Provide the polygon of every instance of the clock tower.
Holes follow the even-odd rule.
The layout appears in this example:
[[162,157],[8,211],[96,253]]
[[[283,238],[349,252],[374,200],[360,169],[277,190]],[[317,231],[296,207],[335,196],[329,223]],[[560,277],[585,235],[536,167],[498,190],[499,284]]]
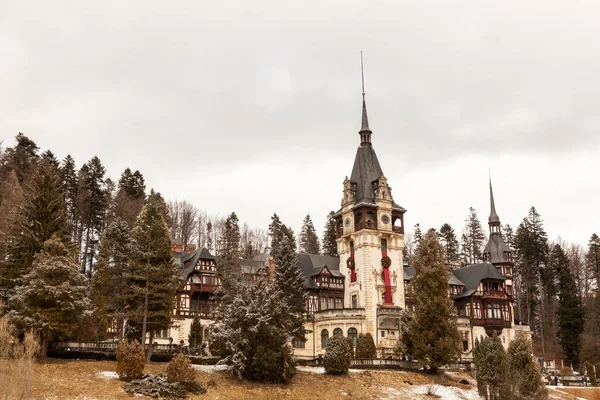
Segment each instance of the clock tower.
[[392,189],[383,173],[371,141],[372,132],[369,126],[366,107],[365,96],[363,88],[362,123],[359,133],[360,141],[350,178],[346,177],[343,183],[343,195],[340,209],[336,214],[337,242],[340,259],[340,270],[346,272],[344,308],[364,309],[365,317],[365,331],[372,334],[377,346],[384,349],[393,347],[399,335],[400,318],[399,313],[405,307],[403,269],[404,229],[404,208],[395,203],[392,194]]

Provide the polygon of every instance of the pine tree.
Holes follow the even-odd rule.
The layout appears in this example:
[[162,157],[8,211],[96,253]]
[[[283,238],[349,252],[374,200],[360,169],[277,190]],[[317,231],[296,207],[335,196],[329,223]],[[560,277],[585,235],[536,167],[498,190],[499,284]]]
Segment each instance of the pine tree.
[[290,317],[293,321],[292,334],[297,340],[304,340],[305,336],[304,322],[306,318],[306,298],[304,278],[299,267],[295,244],[295,240],[287,235],[284,235],[281,240],[275,261],[275,285],[281,292],[284,299],[290,310]]
[[507,351],[509,371],[510,393],[505,397],[514,399],[531,398],[539,399],[543,398],[546,391],[542,383],[539,367],[532,357],[533,352],[531,342],[524,334],[518,334],[510,343]]
[[17,288],[9,301],[11,310],[9,314],[12,322],[22,331],[33,328],[39,333],[41,348],[40,357],[45,358],[49,341],[55,339],[68,339],[80,322],[89,308],[89,301],[86,295],[86,281],[84,276],[79,272],[77,264],[69,254],[66,248],[57,236],[53,235],[50,239],[44,242],[43,250],[35,255],[31,271],[23,277],[23,284]]
[[42,153],[41,158],[42,161],[45,161],[57,168],[59,168],[60,164],[58,160],[53,152],[49,150],[46,150],[46,151]]
[[97,156],[95,156],[87,162],[80,172],[79,202],[82,222],[85,232],[84,249],[82,253],[82,271],[88,273],[88,277],[91,277],[93,270],[93,261],[96,254],[96,247],[105,224],[104,223],[108,206],[108,195],[105,186],[105,182],[104,178],[106,170]]
[[503,241],[507,244],[511,251],[515,252],[515,234],[512,227],[508,224],[506,224],[502,227],[501,232]]
[[337,248],[336,222],[334,217],[335,213],[332,211],[328,214],[323,235],[322,243],[322,247],[323,255],[333,257],[338,257]]
[[588,308],[587,313],[582,341],[581,360],[594,364],[600,373],[600,295],[596,294],[592,299]]
[[531,207],[529,214],[522,222],[517,229],[515,237],[515,242],[517,253],[516,272],[521,284],[519,297],[522,303],[518,305],[520,309],[519,315],[524,316],[527,323],[531,326],[535,333],[540,333],[541,329],[538,312],[540,301],[540,295],[541,271],[544,267],[546,263],[549,249],[547,239],[547,235],[543,228],[541,219],[535,208]]
[[201,323],[199,318],[194,318],[191,324],[190,328],[190,332],[188,338],[190,348],[197,349],[201,346],[203,341],[202,328]]
[[440,241],[444,247],[444,252],[446,263],[450,268],[458,264],[460,260],[459,253],[459,243],[454,230],[450,224],[446,223],[441,226],[439,234]]
[[463,252],[466,256],[466,260],[467,264],[474,264],[483,260],[483,256],[482,251],[484,242],[486,237],[477,215],[476,211],[473,207],[469,207],[469,215],[465,221],[466,224],[464,229],[464,233],[462,236],[462,242]]
[[[168,328],[171,323],[173,306],[175,299],[178,282],[177,267],[172,263],[171,250],[171,243],[165,218],[165,209],[159,195],[152,190],[138,217],[132,232],[132,256],[131,270],[127,275],[129,288],[126,298],[126,304],[130,305],[127,317],[130,322],[141,329],[142,344],[145,342],[146,332],[150,332],[150,343],[152,343],[156,331]],[[147,357],[149,362],[153,346],[149,346]]]
[[500,339],[494,330],[492,337],[486,337],[481,342],[477,339],[474,351],[474,362],[476,366],[476,377],[479,394],[488,400],[505,399],[508,382],[508,357]]
[[110,224],[103,234],[99,246],[98,259],[96,265],[96,269],[91,282],[91,298],[94,309],[94,314],[101,330],[100,335],[102,337],[111,317],[121,321],[123,317],[123,309],[126,305],[125,298],[129,289],[127,285],[128,281],[122,278],[131,272],[130,265],[132,257],[132,241],[130,229],[127,223],[116,217]]
[[314,227],[311,217],[307,214],[303,221],[303,223],[300,234],[300,252],[311,254],[320,254],[320,249],[319,240]]
[[420,223],[418,223],[414,225],[413,244],[413,249],[416,253],[418,250],[423,235],[420,227]]
[[558,334],[565,358],[566,364],[572,364],[575,369],[579,364],[579,354],[581,346],[581,337],[584,327],[584,310],[577,292],[574,278],[569,269],[569,260],[560,245],[556,244],[552,250],[549,263],[556,269],[558,285],[558,306],[556,311],[558,322]]
[[50,238],[53,234],[57,234],[60,239],[63,235],[65,222],[64,217],[64,204],[58,171],[54,166],[42,160],[30,181],[25,199],[25,203],[17,216],[18,222],[12,226],[9,235],[10,244],[6,258],[2,263],[2,289],[6,297],[14,287],[20,283],[20,279],[29,272],[35,253],[41,251],[44,242]]
[[444,260],[444,249],[437,239],[437,235],[434,230],[429,230],[422,239],[414,259],[414,266],[416,270],[416,275],[410,285],[414,287],[415,297],[415,310],[414,317],[409,328],[411,341],[414,347],[415,358],[434,372],[440,367],[458,359],[460,338],[457,328],[456,316],[453,304],[448,295],[449,286],[448,285],[449,273]]
[[25,187],[29,179],[33,174],[36,168],[39,157],[37,153],[39,149],[35,142],[34,142],[21,132],[15,137],[17,144],[13,147],[7,148],[2,158],[2,165],[0,165],[0,181],[5,181],[11,170],[14,170],[21,185]]
[[118,190],[115,199],[115,215],[125,221],[132,227],[143,205],[146,196],[145,192],[146,188],[143,176],[139,171],[131,172],[130,168],[126,168],[124,172],[122,173],[118,183]]
[[250,380],[274,383],[284,383],[289,381],[295,372],[295,365],[291,348],[288,342],[295,322],[290,319],[290,310],[287,302],[283,300],[283,295],[276,285],[271,285],[263,280],[258,280],[255,285],[239,285],[237,291],[229,295],[229,301],[218,301],[215,313],[216,325],[211,331],[209,346],[213,355],[216,351],[222,357],[221,364],[230,365],[230,372],[236,375]]

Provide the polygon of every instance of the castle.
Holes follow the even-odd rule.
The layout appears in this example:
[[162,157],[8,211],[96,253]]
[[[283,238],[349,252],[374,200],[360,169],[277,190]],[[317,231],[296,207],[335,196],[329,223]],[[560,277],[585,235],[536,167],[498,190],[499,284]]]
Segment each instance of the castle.
[[[304,254],[298,254],[299,265],[304,277],[307,294],[306,305],[311,317],[306,324],[306,341],[293,341],[295,355],[301,359],[314,359],[323,354],[330,336],[341,334],[352,339],[355,343],[359,333],[371,333],[381,357],[391,353],[400,334],[400,311],[413,308],[414,299],[411,295],[410,284],[416,270],[405,262],[403,252],[405,246],[404,217],[406,210],[394,201],[392,190],[383,172],[372,144],[365,98],[363,92],[361,128],[359,132],[360,142],[350,177],[343,181],[341,208],[335,213],[338,257]],[[451,271],[448,295],[453,299],[458,317],[458,325],[462,340],[462,360],[472,359],[475,339],[497,332],[506,348],[519,330],[529,332],[529,326],[515,324],[513,308],[513,278],[514,266],[510,249],[503,240],[490,181],[489,240],[484,250],[484,262]],[[217,260],[205,249],[188,249],[176,248],[173,255],[180,265],[183,282],[174,312],[176,322],[173,328],[158,333],[157,340],[160,344],[170,338],[177,343],[186,344],[193,316],[200,318],[205,341],[210,334],[212,302],[210,297],[220,283],[217,273]],[[273,274],[274,264],[267,254],[247,261],[242,264],[242,273],[249,281]]]

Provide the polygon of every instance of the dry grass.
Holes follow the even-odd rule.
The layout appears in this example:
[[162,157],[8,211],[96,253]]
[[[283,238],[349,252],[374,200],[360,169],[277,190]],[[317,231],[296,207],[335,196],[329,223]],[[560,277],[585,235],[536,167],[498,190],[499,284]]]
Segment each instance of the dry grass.
[[11,335],[10,328],[6,317],[0,319],[0,399],[23,399],[28,398],[33,381],[34,362],[34,358],[39,349],[39,344],[32,332],[28,332],[25,336],[23,343],[19,343],[18,339]]
[[[331,376],[299,371],[290,385],[273,385],[248,382],[239,380],[225,373],[215,373],[197,372],[196,380],[208,387],[208,394],[192,396],[193,399],[279,399],[302,400],[314,398],[325,399],[373,399],[390,398],[389,394],[410,390],[416,385],[443,384],[463,388],[467,388],[455,382],[449,381],[445,377],[425,375],[412,372],[392,371],[370,371],[352,372],[346,376]],[[105,379],[99,374],[104,371],[116,371],[116,362],[103,361],[55,360],[50,359],[46,362],[35,364],[35,381],[29,398],[38,399],[131,399],[136,397],[122,392],[124,382],[114,379]],[[166,373],[167,364],[151,363],[146,366],[144,372],[157,373]],[[0,361],[0,369],[5,368],[8,361]],[[431,398],[414,395],[409,398]]]

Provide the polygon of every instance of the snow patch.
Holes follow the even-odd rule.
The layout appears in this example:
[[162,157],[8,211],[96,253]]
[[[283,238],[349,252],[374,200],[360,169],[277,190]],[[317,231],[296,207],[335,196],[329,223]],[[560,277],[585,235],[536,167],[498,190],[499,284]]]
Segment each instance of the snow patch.
[[192,367],[198,371],[208,373],[213,373],[217,372],[226,371],[229,369],[229,365],[193,365],[194,366]]
[[297,365],[296,370],[300,371],[305,372],[320,374],[325,374],[325,370],[324,367],[318,367],[302,366],[298,366]]
[[116,372],[112,371],[103,371],[99,373],[98,376],[103,379],[118,379],[119,377],[119,376]]
[[436,395],[445,400],[482,400],[478,393],[476,389],[466,390],[451,386],[444,386],[435,384],[433,385],[420,385],[412,389],[412,393],[424,395],[431,391],[431,393]]

